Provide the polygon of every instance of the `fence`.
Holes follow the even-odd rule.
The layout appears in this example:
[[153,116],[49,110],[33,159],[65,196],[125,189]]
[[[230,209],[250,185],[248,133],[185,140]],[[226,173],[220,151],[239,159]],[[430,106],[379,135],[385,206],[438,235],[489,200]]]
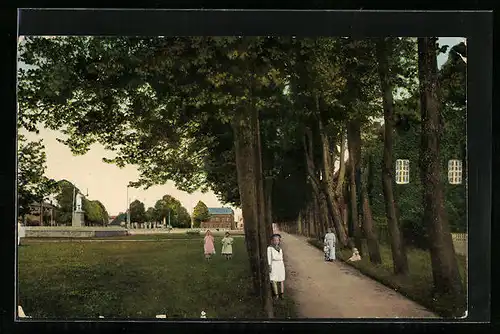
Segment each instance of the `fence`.
[[452,237],[454,241],[467,241],[467,233],[452,233]]

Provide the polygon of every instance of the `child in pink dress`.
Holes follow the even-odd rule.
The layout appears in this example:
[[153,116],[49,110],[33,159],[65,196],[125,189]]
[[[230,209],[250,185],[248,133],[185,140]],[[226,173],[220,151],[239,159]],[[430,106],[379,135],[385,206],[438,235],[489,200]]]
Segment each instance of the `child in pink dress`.
[[207,231],[204,238],[204,251],[205,257],[208,261],[211,257],[211,255],[215,253],[214,238],[210,230],[207,230]]

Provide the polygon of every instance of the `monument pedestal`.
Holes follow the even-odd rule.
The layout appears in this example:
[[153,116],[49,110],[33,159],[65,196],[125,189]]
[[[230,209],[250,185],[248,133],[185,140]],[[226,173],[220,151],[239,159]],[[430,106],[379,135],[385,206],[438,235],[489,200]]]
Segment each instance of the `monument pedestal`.
[[85,226],[84,221],[84,212],[82,211],[75,211],[73,214],[72,222],[72,226],[75,227],[80,227]]

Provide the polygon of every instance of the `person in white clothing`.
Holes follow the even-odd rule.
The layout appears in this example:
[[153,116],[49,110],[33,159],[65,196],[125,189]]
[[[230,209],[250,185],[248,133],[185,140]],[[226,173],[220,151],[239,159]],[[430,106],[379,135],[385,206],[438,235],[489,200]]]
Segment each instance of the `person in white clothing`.
[[333,261],[336,259],[335,255],[336,237],[331,228],[329,228],[324,238],[324,242],[325,250],[324,248],[325,254],[325,260],[328,261]]
[[[271,239],[271,245],[267,249],[267,254],[268,262],[270,273],[270,279],[272,286],[274,298],[276,299],[280,298],[283,299],[284,291],[285,269],[283,258],[283,251],[280,246],[281,238],[280,234],[274,234]],[[278,293],[278,282],[280,286],[280,290]]]

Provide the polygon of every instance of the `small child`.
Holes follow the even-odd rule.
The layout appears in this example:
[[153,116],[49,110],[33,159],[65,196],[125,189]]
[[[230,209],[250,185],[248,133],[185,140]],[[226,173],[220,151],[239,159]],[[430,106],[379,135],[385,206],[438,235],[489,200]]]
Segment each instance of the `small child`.
[[357,248],[353,248],[353,255],[347,260],[350,262],[360,261],[361,259],[361,257]]
[[329,249],[328,245],[324,245],[324,260],[327,261],[329,260]]
[[231,238],[229,232],[227,232],[226,231],[225,236],[222,240],[222,249],[221,254],[225,256],[226,260],[228,260],[232,258],[232,252],[233,254],[232,248],[233,240],[232,236]]

